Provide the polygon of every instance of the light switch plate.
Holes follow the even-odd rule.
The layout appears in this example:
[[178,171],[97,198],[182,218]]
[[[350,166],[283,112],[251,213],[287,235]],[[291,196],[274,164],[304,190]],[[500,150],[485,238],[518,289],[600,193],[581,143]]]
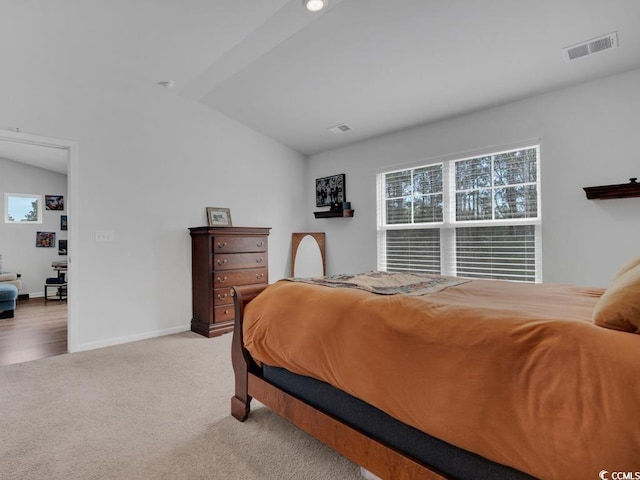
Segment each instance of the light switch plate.
[[106,243],[110,243],[114,242],[114,232],[110,230],[98,230],[100,231],[95,231],[95,241],[98,242]]

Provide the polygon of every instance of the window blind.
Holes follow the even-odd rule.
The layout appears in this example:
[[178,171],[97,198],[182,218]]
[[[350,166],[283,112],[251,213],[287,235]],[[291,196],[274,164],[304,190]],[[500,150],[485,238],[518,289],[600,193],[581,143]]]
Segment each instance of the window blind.
[[405,229],[400,230],[386,230],[386,256],[386,271],[394,272],[427,273],[439,274],[441,270],[440,261],[440,229]]
[[536,242],[535,225],[517,225],[513,226],[475,227],[456,228],[456,270],[458,276],[477,278],[483,278],[529,282],[534,282],[536,278]]

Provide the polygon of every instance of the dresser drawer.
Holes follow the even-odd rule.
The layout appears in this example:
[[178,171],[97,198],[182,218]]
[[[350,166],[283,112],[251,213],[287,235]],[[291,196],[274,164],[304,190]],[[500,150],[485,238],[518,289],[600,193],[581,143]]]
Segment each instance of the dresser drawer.
[[234,307],[233,303],[229,305],[227,305],[214,307],[214,322],[217,323],[230,321],[234,320],[235,314]]
[[256,252],[254,253],[237,253],[215,254],[214,259],[213,267],[215,271],[224,270],[240,269],[262,267],[267,267],[267,252]]
[[224,288],[218,288],[214,289],[213,293],[214,305],[216,306],[228,304],[233,304],[233,298],[231,294],[231,287],[226,287]]
[[259,236],[251,237],[216,236],[212,242],[212,253],[225,253],[248,252],[267,252],[267,237],[261,237]]
[[246,285],[260,283],[268,283],[268,269],[263,267],[264,268],[260,268],[241,270],[233,270],[213,272],[213,285],[214,289],[239,285]]

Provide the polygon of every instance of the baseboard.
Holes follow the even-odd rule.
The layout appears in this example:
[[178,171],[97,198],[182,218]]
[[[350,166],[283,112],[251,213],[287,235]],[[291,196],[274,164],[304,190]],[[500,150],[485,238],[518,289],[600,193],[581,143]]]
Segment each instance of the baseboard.
[[183,325],[185,326],[175,327],[168,329],[149,332],[122,337],[113,338],[99,341],[77,344],[74,352],[86,351],[133,342],[153,338],[190,331],[190,325]]

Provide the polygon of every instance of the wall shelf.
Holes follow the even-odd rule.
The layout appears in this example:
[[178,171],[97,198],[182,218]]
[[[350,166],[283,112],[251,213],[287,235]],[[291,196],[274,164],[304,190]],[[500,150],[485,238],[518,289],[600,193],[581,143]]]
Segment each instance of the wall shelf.
[[603,186],[583,187],[584,190],[588,199],[614,199],[621,198],[640,197],[640,183],[637,182],[637,178],[630,178],[630,182],[625,184],[620,184]]
[[347,217],[353,217],[355,211],[351,209],[346,210],[334,211],[322,211],[314,212],[315,218],[326,218]]

